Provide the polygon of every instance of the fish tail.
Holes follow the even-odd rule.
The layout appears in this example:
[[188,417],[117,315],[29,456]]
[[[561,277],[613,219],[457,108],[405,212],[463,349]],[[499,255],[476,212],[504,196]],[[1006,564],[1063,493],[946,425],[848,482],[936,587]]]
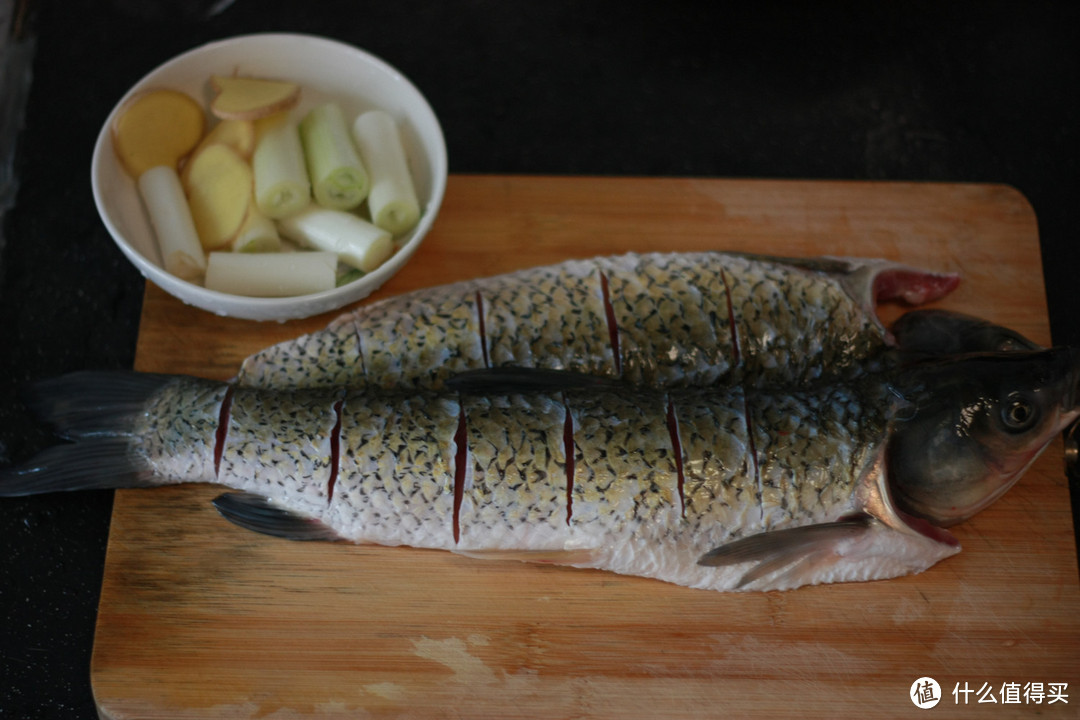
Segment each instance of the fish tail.
[[117,437],[129,435],[134,431],[137,415],[144,412],[151,398],[166,385],[174,380],[175,376],[130,372],[80,371],[40,381],[30,386],[24,394],[26,404],[38,419],[51,425],[59,437],[69,439],[88,437]]
[[14,497],[64,491],[134,487],[146,487],[158,484],[152,474],[130,455],[131,442],[128,438],[108,437],[104,438],[90,438],[74,443],[54,446],[44,450],[19,467],[0,469],[0,497]]
[[151,486],[162,482],[154,476],[145,457],[136,451],[138,421],[150,401],[172,378],[167,376],[125,372],[105,372],[83,371],[38,382],[24,392],[26,405],[42,421],[52,426],[57,436],[66,441],[43,450],[20,466],[0,469],[0,498],[62,491]]

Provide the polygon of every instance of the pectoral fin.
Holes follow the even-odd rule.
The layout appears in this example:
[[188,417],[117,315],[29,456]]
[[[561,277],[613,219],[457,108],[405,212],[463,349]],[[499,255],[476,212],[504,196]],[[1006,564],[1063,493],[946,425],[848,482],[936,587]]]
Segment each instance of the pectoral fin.
[[317,541],[333,541],[341,539],[333,530],[317,520],[297,514],[274,505],[263,496],[249,493],[225,493],[214,499],[212,503],[225,519],[243,528],[271,536],[292,540]]
[[828,561],[830,556],[834,556],[838,545],[855,537],[869,532],[873,519],[867,515],[862,515],[839,521],[762,533],[739,539],[711,550],[698,560],[698,565],[716,567],[752,563],[735,587],[740,588],[781,569],[788,568],[787,574],[803,572],[811,565]]

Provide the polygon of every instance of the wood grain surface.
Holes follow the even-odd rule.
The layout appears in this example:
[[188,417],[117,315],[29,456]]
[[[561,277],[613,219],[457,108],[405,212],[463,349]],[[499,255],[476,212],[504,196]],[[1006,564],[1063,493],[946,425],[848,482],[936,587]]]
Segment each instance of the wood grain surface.
[[[813,587],[787,592],[723,594],[597,571],[469,559],[437,551],[284,541],[243,531],[224,521],[208,503],[221,489],[198,485],[116,493],[92,665],[92,683],[102,717],[111,718],[498,718],[907,717],[923,713],[909,700],[910,685],[922,675],[937,679],[945,696],[933,713],[943,717],[1075,717],[1080,698],[1080,594],[1070,508],[1059,439],[1002,500],[955,530],[964,551],[917,576],[879,582]],[[412,262],[368,301],[422,287],[569,259],[626,251],[722,249],[780,254],[878,256],[964,275],[962,286],[940,305],[1009,325],[1039,342],[1050,342],[1035,217],[1027,201],[1008,186],[570,177],[451,176],[441,216]],[[245,356],[269,344],[323,327],[336,313],[283,324],[229,320],[188,307],[147,284],[136,369],[230,379]],[[1068,683],[1069,704],[1002,704],[1003,683]],[[998,704],[957,703],[951,690],[992,687]],[[885,307],[883,315],[894,318],[903,308]]]

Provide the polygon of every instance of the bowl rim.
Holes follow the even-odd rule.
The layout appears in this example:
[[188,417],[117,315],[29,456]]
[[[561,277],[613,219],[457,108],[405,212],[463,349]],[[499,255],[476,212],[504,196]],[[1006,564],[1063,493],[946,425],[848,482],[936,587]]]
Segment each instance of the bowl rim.
[[[384,59],[350,43],[314,34],[273,32],[256,32],[215,39],[189,49],[164,61],[144,74],[119,98],[106,117],[97,135],[92,153],[90,172],[93,198],[99,216],[116,245],[145,277],[184,302],[215,314],[246,319],[297,319],[329,311],[361,299],[378,289],[405,264],[426,236],[439,212],[445,194],[448,172],[446,141],[439,120],[428,100],[412,81]],[[250,297],[212,290],[170,274],[154,260],[145,256],[120,231],[107,209],[103,184],[99,179],[107,143],[111,142],[111,128],[118,112],[133,95],[146,89],[156,76],[199,55],[224,47],[252,41],[265,42],[302,42],[356,55],[386,74],[415,96],[434,129],[432,154],[427,157],[431,172],[431,196],[411,237],[379,268],[345,285],[316,293],[283,297]],[[177,295],[168,285],[175,285],[202,303]]]

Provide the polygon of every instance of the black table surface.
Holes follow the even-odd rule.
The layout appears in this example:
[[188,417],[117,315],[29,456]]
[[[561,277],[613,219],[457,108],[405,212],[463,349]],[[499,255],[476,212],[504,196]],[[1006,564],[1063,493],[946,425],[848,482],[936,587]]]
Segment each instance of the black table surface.
[[[278,31],[319,34],[355,44],[395,65],[421,89],[442,121],[452,172],[985,182],[1010,184],[1024,193],[1037,212],[1053,338],[1056,344],[1080,344],[1080,324],[1072,291],[1079,253],[1080,4],[1048,2],[756,3],[754,10],[728,3],[547,2],[323,0],[297,4],[228,0],[69,0],[16,2],[23,14],[8,42],[33,53],[25,120],[13,154],[17,193],[3,220],[0,263],[0,465],[23,459],[47,440],[19,404],[17,389],[32,380],[84,368],[131,368],[145,282],[114,246],[93,207],[88,162],[99,127],[117,99],[146,72],[172,56],[210,40],[251,32]],[[88,671],[113,494],[105,491],[0,501],[0,718],[95,718]],[[1075,515],[1077,483],[1070,480]]]

